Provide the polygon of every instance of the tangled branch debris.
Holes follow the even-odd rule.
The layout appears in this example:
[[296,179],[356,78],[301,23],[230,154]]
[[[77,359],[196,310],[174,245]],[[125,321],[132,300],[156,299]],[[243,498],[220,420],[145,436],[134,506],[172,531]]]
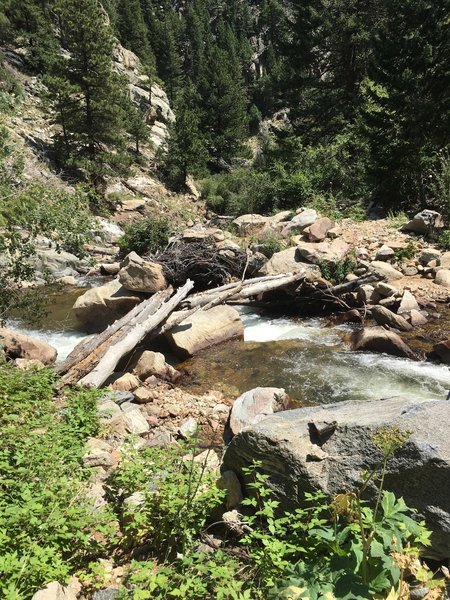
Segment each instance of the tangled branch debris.
[[247,255],[246,250],[217,247],[215,240],[206,239],[198,242],[186,242],[179,240],[173,242],[160,254],[151,258],[163,266],[168,282],[175,287],[179,287],[188,279],[193,281],[197,291],[218,287],[229,282],[234,278],[239,278],[243,276],[247,261]]

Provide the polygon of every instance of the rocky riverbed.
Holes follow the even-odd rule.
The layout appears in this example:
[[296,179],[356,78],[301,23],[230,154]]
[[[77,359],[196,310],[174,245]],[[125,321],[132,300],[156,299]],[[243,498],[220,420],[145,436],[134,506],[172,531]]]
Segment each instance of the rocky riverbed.
[[[294,273],[296,277],[274,295],[271,291],[258,294],[256,307],[246,298],[242,307],[219,306],[194,313],[163,336],[141,340],[133,351],[118,361],[99,404],[99,414],[110,435],[106,440],[93,440],[86,459],[97,473],[93,486],[94,502],[101,503],[104,492],[102,481],[117,462],[121,446],[130,434],[137,435],[145,446],[166,446],[200,433],[203,446],[218,449],[233,437],[222,470],[235,471],[243,483],[241,469],[255,458],[262,458],[262,470],[269,475],[269,484],[278,485],[272,466],[289,475],[294,454],[300,465],[297,470],[308,489],[321,489],[331,494],[357,484],[358,474],[371,451],[370,432],[387,425],[402,425],[404,413],[416,430],[404,458],[392,472],[392,482],[418,478],[421,486],[408,486],[409,503],[419,506],[436,532],[435,553],[446,556],[450,533],[446,531],[445,502],[435,495],[436,507],[422,493],[422,488],[443,490],[443,498],[448,496],[449,449],[443,416],[450,387],[449,354],[450,321],[448,276],[450,265],[450,253],[441,251],[425,234],[390,230],[386,221],[334,224],[309,210],[272,217],[244,216],[234,221],[234,233],[219,228],[213,223],[197,223],[177,235],[172,244],[200,244],[231,261],[245,253],[244,276],[268,278]],[[63,290],[50,296],[50,314],[40,330],[30,329],[25,332],[57,347],[59,364],[80,340],[92,331],[99,331],[172,282],[162,257],[129,255],[125,260],[117,256],[115,231],[102,247],[95,247],[96,262],[89,271],[62,275]],[[51,364],[56,360],[47,347],[30,346],[29,340],[15,339],[8,348],[6,332],[2,333],[6,351],[24,369],[29,359]],[[299,449],[288,441],[303,433],[304,422],[333,422],[339,434],[330,446],[308,437]],[[321,311],[320,306],[335,283],[324,278],[350,257],[352,268],[344,276],[347,290],[331,308]],[[263,242],[268,231],[277,236],[283,247],[269,259]],[[302,294],[313,292],[317,317],[304,316]],[[353,286],[351,282],[375,272],[374,283]],[[436,215],[421,216],[421,227],[434,228]],[[235,477],[229,495],[242,499],[240,485]],[[283,449],[270,440],[282,429]],[[328,482],[336,467],[343,476],[332,485]],[[220,461],[209,456],[207,468],[219,469]],[[349,448],[348,430],[361,446]],[[345,457],[349,454],[361,461],[351,465]],[[268,455],[264,443],[275,449]],[[287,417],[286,409],[296,409]]]

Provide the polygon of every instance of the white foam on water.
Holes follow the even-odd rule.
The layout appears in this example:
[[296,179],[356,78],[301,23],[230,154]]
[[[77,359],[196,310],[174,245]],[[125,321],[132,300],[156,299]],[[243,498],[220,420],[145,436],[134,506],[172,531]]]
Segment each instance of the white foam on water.
[[341,342],[344,328],[323,328],[319,319],[310,319],[300,322],[296,320],[284,317],[278,318],[261,317],[261,316],[244,308],[240,308],[241,318],[244,325],[244,341],[249,342],[268,342],[282,340],[297,340],[310,341],[313,345],[333,346]]
[[350,330],[347,325],[328,328],[324,328],[319,319],[308,319],[301,321],[284,317],[280,318],[263,317],[246,308],[241,308],[240,312],[244,325],[244,341],[263,342],[268,343],[281,340],[298,340],[306,343],[293,352],[291,357],[282,367],[278,362],[277,366],[287,373],[291,381],[297,379],[297,389],[310,397],[317,390],[317,402],[331,402],[343,399],[376,399],[398,395],[402,395],[418,399],[445,399],[450,389],[450,369],[444,365],[411,360],[383,354],[353,352],[343,349],[334,349],[343,342],[344,332]]

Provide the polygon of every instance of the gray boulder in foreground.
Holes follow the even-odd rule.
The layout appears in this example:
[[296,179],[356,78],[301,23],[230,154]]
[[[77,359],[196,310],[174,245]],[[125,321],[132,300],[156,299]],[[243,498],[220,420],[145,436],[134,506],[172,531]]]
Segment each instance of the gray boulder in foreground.
[[[444,557],[450,557],[450,423],[449,419],[450,403],[444,400],[421,402],[400,397],[394,397],[376,401],[344,402],[280,412],[269,417],[235,436],[228,447],[224,456],[223,469],[235,471],[238,475],[255,460],[262,461],[261,471],[269,475],[269,484],[284,509],[291,509],[301,503],[305,492],[320,490],[329,495],[361,487],[361,472],[371,470],[381,461],[381,454],[372,443],[372,434],[376,429],[393,426],[413,432],[406,444],[389,459],[385,488],[404,498],[408,505],[418,510],[418,516],[426,519],[427,524],[433,531],[433,552]],[[367,498],[374,497],[374,487],[367,490]]]

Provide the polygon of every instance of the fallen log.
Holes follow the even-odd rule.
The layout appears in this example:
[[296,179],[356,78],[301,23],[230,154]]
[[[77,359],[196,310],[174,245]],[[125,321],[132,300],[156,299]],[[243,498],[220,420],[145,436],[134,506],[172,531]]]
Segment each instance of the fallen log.
[[173,297],[162,304],[156,311],[152,313],[145,309],[140,315],[139,321],[125,336],[121,336],[114,344],[110,345],[96,366],[78,382],[88,387],[100,387],[114,371],[120,359],[130,352],[153,330],[164,321],[188,294],[195,284],[192,281],[188,280],[183,287],[179,289]]
[[[305,277],[305,271],[294,274],[279,275],[271,277],[265,277],[257,280],[249,280],[233,284],[229,284],[192,297],[187,300],[185,304],[192,308],[199,306],[205,306],[211,302],[218,303],[229,301],[234,303],[238,303],[240,299],[244,301],[253,296],[257,296],[263,293],[277,290],[297,282]],[[219,290],[223,291],[226,287],[226,297],[223,301]]]
[[216,296],[228,290],[234,289],[240,286],[245,286],[268,281],[275,281],[292,275],[292,273],[285,273],[287,274],[268,275],[246,280],[241,280],[233,282],[214,288],[197,293],[188,298],[185,302],[181,303],[184,305],[189,305],[193,301],[195,305],[200,305],[204,302],[198,302],[197,299],[202,299],[207,297]]
[[[150,298],[141,303],[139,311],[135,311],[136,307],[121,319],[115,322],[109,329],[102,333],[92,337],[78,345],[71,354],[73,357],[70,368],[61,378],[58,384],[58,388],[78,382],[84,376],[92,370],[100,360],[110,346],[117,343],[151,314],[153,314],[170,296],[172,292],[172,287],[155,294]],[[77,356],[81,357],[79,361],[74,361]]]
[[124,316],[113,323],[104,331],[94,336],[90,336],[78,344],[70,353],[62,363],[58,366],[56,370],[59,375],[63,375],[90,355],[94,350],[100,346],[139,315],[144,310],[150,305],[154,305],[156,310],[159,301],[172,293],[172,288],[167,289],[138,304]]
[[321,291],[329,295],[334,295],[336,296],[354,291],[354,290],[360,286],[385,279],[385,277],[375,272],[370,272],[350,281],[339,284]]

